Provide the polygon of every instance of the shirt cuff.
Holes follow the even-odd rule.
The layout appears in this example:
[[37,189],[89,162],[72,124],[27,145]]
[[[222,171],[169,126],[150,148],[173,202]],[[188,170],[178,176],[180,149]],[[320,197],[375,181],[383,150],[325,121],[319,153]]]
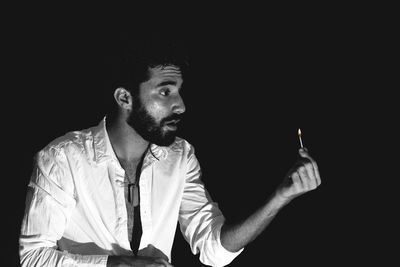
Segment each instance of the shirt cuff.
[[243,248],[236,252],[232,252],[228,250],[222,245],[221,240],[221,232],[222,224],[220,225],[218,225],[216,230],[217,230],[216,234],[217,238],[216,237],[217,245],[214,249],[215,249],[216,254],[221,260],[220,265],[217,266],[224,266],[229,264],[245,249]]

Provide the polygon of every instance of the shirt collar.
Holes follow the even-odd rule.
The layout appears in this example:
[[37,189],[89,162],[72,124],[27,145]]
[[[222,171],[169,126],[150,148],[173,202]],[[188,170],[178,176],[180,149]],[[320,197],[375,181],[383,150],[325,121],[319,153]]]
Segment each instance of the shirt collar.
[[104,117],[100,123],[96,126],[93,129],[94,151],[95,160],[98,164],[104,160],[109,159],[116,157],[112,148],[110,140],[106,130],[106,117]]
[[[95,161],[98,163],[108,159],[113,159],[118,161],[110,141],[106,128],[106,118],[105,116],[98,125],[94,127],[93,131],[94,141],[94,151]],[[147,151],[145,157],[144,166],[149,165],[156,160],[165,160],[168,156],[168,150],[172,150],[174,151],[179,149],[175,141],[170,147],[162,147],[155,144],[151,144],[149,149]]]

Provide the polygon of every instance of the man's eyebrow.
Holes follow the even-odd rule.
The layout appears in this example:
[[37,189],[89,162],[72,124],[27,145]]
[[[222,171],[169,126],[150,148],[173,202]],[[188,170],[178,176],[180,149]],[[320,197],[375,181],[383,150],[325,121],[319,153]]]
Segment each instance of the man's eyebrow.
[[177,82],[172,80],[165,80],[167,81],[163,81],[158,84],[157,83],[157,87],[160,87],[170,85],[177,85]]

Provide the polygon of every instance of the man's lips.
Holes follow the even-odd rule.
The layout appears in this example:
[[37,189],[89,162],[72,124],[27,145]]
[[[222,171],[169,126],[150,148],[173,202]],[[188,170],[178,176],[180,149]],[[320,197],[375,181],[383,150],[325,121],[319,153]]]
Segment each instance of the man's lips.
[[165,122],[165,124],[175,124],[179,123],[180,119],[173,119],[175,120],[170,120]]
[[174,119],[176,120],[172,120],[166,121],[164,122],[164,126],[165,126],[171,130],[175,131],[176,129],[177,131],[177,124],[179,123],[180,119]]

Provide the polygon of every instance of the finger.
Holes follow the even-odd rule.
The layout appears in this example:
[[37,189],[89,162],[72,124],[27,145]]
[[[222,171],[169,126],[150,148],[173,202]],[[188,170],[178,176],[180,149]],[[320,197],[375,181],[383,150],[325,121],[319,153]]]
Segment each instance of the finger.
[[304,164],[304,168],[307,175],[308,189],[312,190],[316,188],[318,184],[314,170],[312,163],[308,162],[309,163]]
[[306,169],[303,164],[303,166],[300,166],[297,170],[297,172],[299,176],[302,183],[302,188],[308,191],[310,186],[310,184],[308,174]]
[[317,185],[319,185],[321,184],[321,180],[317,163],[316,162],[309,154],[307,149],[305,148],[300,148],[299,151],[299,155],[303,158],[308,159],[311,163],[313,167],[314,174],[317,182]]
[[303,186],[302,182],[300,178],[300,176],[297,172],[293,172],[291,175],[292,180],[293,184],[294,185],[297,192],[300,192]]
[[318,187],[321,183],[321,180],[319,171],[317,163],[314,161],[312,161],[313,168],[314,170],[317,183]]

